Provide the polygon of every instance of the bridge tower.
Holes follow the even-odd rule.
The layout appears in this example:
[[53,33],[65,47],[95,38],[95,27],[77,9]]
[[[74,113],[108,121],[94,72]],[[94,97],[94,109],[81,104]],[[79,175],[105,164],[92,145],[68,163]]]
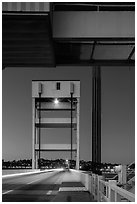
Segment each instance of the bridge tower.
[[101,68],[98,66],[92,68],[92,161],[95,163],[101,163]]
[[[32,81],[32,168],[34,169],[41,168],[40,160],[41,158],[41,151],[70,151],[70,161],[73,157],[73,151],[76,155],[76,169],[79,169],[79,146],[80,144],[79,139],[80,131],[79,133],[80,125],[79,119],[80,117],[80,81],[57,81]],[[70,144],[41,144],[41,129],[44,128],[70,128]],[[56,114],[56,111],[66,111],[70,113],[68,118],[45,118],[42,113],[47,111],[52,112],[53,110]],[[74,131],[76,131],[75,136],[75,141],[74,138]]]

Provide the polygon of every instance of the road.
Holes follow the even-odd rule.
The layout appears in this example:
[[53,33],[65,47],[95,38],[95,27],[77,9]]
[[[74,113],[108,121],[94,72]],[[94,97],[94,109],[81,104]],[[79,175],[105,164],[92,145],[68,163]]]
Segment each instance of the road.
[[50,172],[45,172],[37,174],[24,175],[6,178],[3,178],[2,183],[2,201],[5,202],[45,202],[72,201],[91,201],[90,197],[88,192],[85,192],[85,187],[79,182],[77,180],[73,174],[72,172],[64,171],[56,171],[58,170]]
[[2,201],[5,202],[32,202],[37,201],[35,202],[44,201],[51,201],[52,199],[57,193],[61,184],[62,176],[63,178],[64,172],[62,171],[57,171],[55,172],[50,172],[52,173],[47,172],[38,174],[25,175],[14,177],[4,178],[2,182]]

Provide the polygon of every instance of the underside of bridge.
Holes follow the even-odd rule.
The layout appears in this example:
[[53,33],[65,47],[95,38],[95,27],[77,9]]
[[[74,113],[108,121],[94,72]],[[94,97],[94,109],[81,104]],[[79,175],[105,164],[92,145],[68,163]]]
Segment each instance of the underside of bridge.
[[72,66],[87,66],[93,68],[92,77],[92,158],[93,162],[101,163],[101,66],[135,66],[135,32],[134,28],[135,20],[135,2],[93,2],[83,3],[73,2],[58,2],[54,3],[42,2],[3,2],[2,31],[3,38],[2,39],[2,69],[16,67],[38,67],[45,67]]

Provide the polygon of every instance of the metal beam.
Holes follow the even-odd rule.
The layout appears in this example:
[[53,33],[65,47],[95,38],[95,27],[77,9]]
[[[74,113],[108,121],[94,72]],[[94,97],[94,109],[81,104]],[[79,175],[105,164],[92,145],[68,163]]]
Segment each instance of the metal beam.
[[[41,151],[43,150],[44,151],[61,151],[59,150],[66,151],[71,151],[71,144],[41,144],[41,148],[40,152]],[[72,147],[72,151],[76,150],[77,148],[76,144],[73,144]],[[35,150],[39,151],[39,145],[40,144],[35,144]]]
[[[43,111],[72,111],[70,110],[75,111],[74,107],[73,109],[60,109],[62,108],[58,109],[50,109],[42,108],[39,110]],[[38,110],[40,109],[36,109]]]
[[[135,44],[135,42],[133,41],[125,41],[127,42],[119,41],[115,42],[117,41],[112,42],[114,41],[104,41],[106,42],[102,41],[96,41],[96,46],[100,46],[104,45],[109,46],[115,45],[113,46],[131,46],[129,45],[134,46]],[[55,41],[56,46],[63,44],[67,45],[65,44],[71,45],[69,44],[74,45],[80,45],[78,46],[83,45],[90,45],[88,46],[94,45],[94,42],[90,41],[92,42],[88,41],[81,42],[77,41],[71,41],[69,42],[65,41],[67,42],[63,41],[62,42],[60,41]]]
[[104,41],[102,42],[107,41],[134,41],[135,43],[135,37],[76,37],[78,38],[72,37],[64,37],[66,38],[60,37],[54,37],[53,40],[59,42],[74,42],[74,41],[82,43],[82,42],[93,41],[91,42],[98,41]]
[[[115,60],[113,59],[107,60],[103,59],[105,60],[91,60],[93,61],[87,60],[80,60],[76,61],[72,60],[67,61],[67,60],[63,62],[56,62],[56,67],[59,66],[135,66],[135,60]],[[17,67],[21,67],[26,68],[31,67],[35,68],[40,67],[46,68],[44,67],[51,67],[50,65],[39,63],[41,64],[30,64],[26,66],[24,62],[24,64],[18,64],[14,63],[16,64],[7,64],[2,66],[3,70],[4,69],[8,67],[12,67],[10,68]]]
[[[60,150],[56,149],[52,150],[54,149],[41,149],[41,152],[46,151],[65,151],[70,152],[70,149],[65,149],[67,150],[62,149],[58,149]],[[73,149],[71,150],[76,152],[78,150],[75,149]],[[34,151],[39,152],[39,150],[37,149]]]
[[2,15],[26,15],[24,16],[30,15],[34,15],[35,16],[40,15],[47,16],[51,13],[47,11],[43,12],[44,11],[2,11]]
[[135,60],[115,60],[113,59],[107,60],[103,59],[105,60],[91,60],[93,61],[87,60],[68,60],[67,62],[67,60],[63,62],[57,62],[57,66],[135,66]]
[[135,3],[133,2],[132,1],[129,5],[129,2],[125,3],[121,2],[117,3],[118,2],[109,2],[105,3],[95,2],[77,2],[56,2],[58,3],[53,3],[53,10],[56,11],[135,11]]
[[[41,118],[40,123],[40,124],[44,124],[48,125],[49,124],[53,124],[54,127],[54,124],[71,124],[71,118]],[[76,118],[73,118],[73,124],[76,124]],[[39,119],[36,119],[35,123],[38,124],[39,124]]]

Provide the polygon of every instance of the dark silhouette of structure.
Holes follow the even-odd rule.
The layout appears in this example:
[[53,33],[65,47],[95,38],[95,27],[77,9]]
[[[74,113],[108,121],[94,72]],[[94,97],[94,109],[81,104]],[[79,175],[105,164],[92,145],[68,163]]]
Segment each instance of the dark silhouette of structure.
[[92,162],[97,163],[101,163],[101,72],[100,67],[93,67],[92,82]]

